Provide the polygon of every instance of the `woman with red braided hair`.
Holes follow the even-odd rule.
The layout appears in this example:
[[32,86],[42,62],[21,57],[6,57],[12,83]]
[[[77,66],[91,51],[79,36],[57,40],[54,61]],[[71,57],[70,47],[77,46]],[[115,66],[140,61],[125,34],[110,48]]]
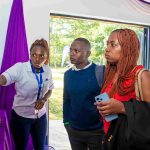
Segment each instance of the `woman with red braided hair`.
[[[107,61],[106,69],[105,74],[103,86],[101,92],[102,93],[106,92],[109,96],[111,100],[99,102],[96,103],[97,107],[97,108],[104,117],[111,114],[117,114],[121,113],[124,114],[125,112],[125,108],[123,103],[121,102],[128,101],[132,98],[136,98],[135,88],[135,84],[136,72],[142,69],[144,67],[141,65],[137,65],[138,57],[139,59],[140,46],[138,38],[136,34],[133,30],[129,29],[117,29],[112,32],[109,37],[107,43],[107,47],[105,53],[105,57]],[[150,102],[150,72],[148,71],[144,71],[141,76],[142,80],[142,85],[141,85],[143,93],[144,101],[149,102]],[[104,118],[104,129],[105,133],[107,133],[110,125],[110,122],[106,122]]]

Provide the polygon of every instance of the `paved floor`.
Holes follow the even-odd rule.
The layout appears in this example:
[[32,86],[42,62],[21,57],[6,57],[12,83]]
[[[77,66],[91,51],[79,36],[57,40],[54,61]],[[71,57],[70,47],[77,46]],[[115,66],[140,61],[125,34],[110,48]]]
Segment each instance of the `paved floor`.
[[56,150],[71,150],[67,134],[65,128],[64,128],[62,120],[50,120],[49,123],[49,145],[53,146],[55,149]]

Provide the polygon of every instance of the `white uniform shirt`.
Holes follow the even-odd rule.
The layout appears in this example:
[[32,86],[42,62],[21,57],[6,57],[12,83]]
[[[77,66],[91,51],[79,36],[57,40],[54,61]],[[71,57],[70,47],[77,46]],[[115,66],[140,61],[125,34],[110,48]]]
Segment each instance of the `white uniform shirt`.
[[[22,63],[17,63],[11,67],[2,74],[3,75],[6,77],[7,81],[8,82],[4,85],[8,85],[14,83],[15,83],[16,94],[14,97],[13,108],[18,115],[27,118],[37,118],[37,114],[35,114],[35,109],[34,107],[37,100],[38,88],[38,83],[36,79],[35,75],[32,71],[30,61]],[[52,79],[52,73],[50,67],[47,65],[43,65],[43,70],[44,72],[42,73],[43,83],[42,89],[40,94],[40,98],[42,98],[48,90],[52,90],[54,87]],[[44,105],[44,107],[38,111],[38,117],[40,117],[46,113],[46,109]],[[40,74],[38,72],[38,78]]]

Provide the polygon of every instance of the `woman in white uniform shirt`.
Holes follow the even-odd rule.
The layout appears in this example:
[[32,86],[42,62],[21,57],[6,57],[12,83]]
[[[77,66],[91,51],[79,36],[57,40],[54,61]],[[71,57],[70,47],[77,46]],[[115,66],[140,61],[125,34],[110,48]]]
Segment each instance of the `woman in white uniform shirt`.
[[45,141],[47,124],[45,103],[50,96],[53,88],[52,74],[49,66],[45,65],[48,61],[49,50],[48,45],[46,40],[42,39],[41,40],[37,40],[31,45],[30,52],[30,61],[22,63],[17,63],[4,72],[0,77],[0,85],[6,86],[15,83],[16,94],[14,98],[11,121],[10,125],[15,144],[17,150],[26,150],[29,137],[29,134],[31,134],[34,148],[36,150],[43,150]]

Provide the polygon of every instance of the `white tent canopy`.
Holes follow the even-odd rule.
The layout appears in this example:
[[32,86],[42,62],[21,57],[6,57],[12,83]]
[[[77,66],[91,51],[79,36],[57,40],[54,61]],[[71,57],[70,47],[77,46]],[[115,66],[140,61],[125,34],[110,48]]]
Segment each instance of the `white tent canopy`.
[[[49,40],[49,27],[50,13],[56,13],[69,15],[86,17],[93,18],[110,20],[117,21],[132,23],[138,24],[149,25],[150,27],[150,5],[145,3],[143,3],[138,0],[93,0],[95,1],[79,0],[74,1],[72,0],[31,0],[23,0],[24,11],[27,36],[28,43],[29,47],[31,44],[35,39],[43,37],[47,40]],[[9,14],[12,3],[12,0],[1,0],[0,7],[0,62],[1,62],[4,46],[6,32]]]

